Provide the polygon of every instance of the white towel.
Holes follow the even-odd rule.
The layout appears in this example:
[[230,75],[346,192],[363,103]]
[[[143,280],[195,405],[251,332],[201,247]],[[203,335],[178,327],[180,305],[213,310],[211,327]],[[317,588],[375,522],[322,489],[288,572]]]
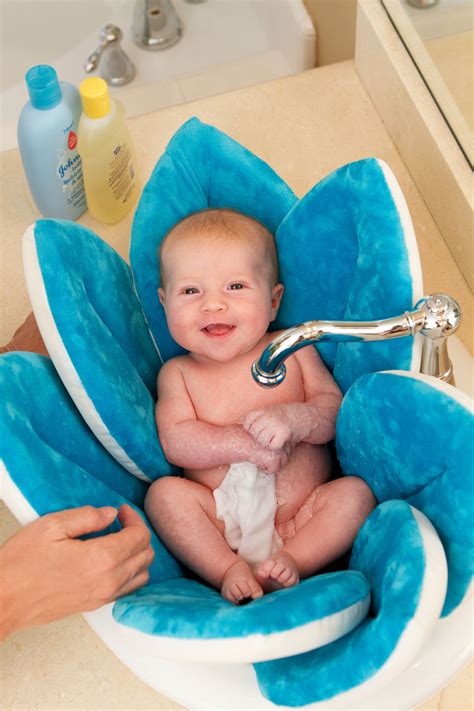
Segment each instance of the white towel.
[[225,537],[231,549],[237,552],[239,556],[251,565],[255,566],[269,558],[281,544],[275,531],[274,520],[277,507],[275,488],[275,475],[265,473],[251,463],[243,462],[231,465],[222,483],[213,491],[217,512],[217,518],[225,522]]

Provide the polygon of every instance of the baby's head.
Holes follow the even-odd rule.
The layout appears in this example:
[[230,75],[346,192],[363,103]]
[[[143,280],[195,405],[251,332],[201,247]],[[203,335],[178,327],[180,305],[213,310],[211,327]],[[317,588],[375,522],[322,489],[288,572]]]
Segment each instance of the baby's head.
[[276,316],[283,291],[282,285],[278,283],[278,263],[273,235],[258,221],[230,209],[208,209],[187,217],[170,230],[162,242],[159,253],[161,286],[158,292],[166,313],[168,325],[173,338],[197,358],[221,361],[227,361],[253,348],[267,331],[269,324]]

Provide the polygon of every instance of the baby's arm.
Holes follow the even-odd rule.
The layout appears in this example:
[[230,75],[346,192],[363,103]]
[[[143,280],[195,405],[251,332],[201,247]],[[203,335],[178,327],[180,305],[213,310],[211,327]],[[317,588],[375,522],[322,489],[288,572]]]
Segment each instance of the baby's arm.
[[183,468],[197,470],[229,465],[233,463],[248,461],[273,474],[286,464],[288,457],[285,451],[278,452],[261,446],[241,425],[217,426],[198,420],[180,368],[171,361],[161,368],[158,380],[158,400],[156,408],[156,421],[161,444],[166,457],[172,463]]
[[315,349],[310,346],[295,353],[302,375],[305,397],[305,401],[301,403],[291,403],[275,405],[268,408],[249,412],[242,420],[243,427],[263,446],[278,450],[287,444],[294,445],[303,442],[314,444],[323,444],[334,438],[336,418],[342,399],[342,395],[334,379],[325,367]]

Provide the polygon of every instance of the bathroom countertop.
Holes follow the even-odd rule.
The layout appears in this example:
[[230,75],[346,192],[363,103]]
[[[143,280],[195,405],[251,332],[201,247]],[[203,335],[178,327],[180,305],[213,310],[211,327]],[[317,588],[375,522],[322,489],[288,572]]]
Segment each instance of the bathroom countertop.
[[[223,130],[269,163],[300,197],[319,180],[342,164],[370,156],[384,159],[392,168],[404,193],[413,219],[422,261],[425,293],[447,291],[461,303],[464,320],[458,335],[470,351],[474,351],[473,297],[411,177],[356,73],[353,62],[349,61],[320,68],[297,75],[130,119],[129,123],[144,182],[175,130],[187,119],[195,115]],[[78,615],[42,628],[18,633],[3,645],[0,652],[0,683],[4,709],[134,709],[176,709],[180,707],[150,689],[121,664]],[[29,194],[17,150],[1,154],[0,220],[2,239],[0,274],[2,309],[0,343],[6,343],[30,310],[21,264],[21,237],[25,229],[39,217]],[[472,707],[472,665],[462,672],[447,688],[419,707],[419,711],[463,711]],[[131,214],[115,227],[99,224],[86,213],[79,221],[95,231],[127,259]],[[4,539],[19,528],[11,515],[2,504],[0,510],[0,539]]]

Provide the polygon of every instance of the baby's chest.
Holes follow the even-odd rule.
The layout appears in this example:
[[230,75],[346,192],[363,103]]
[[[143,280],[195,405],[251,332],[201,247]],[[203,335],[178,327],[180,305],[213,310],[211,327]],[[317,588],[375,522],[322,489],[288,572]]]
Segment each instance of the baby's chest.
[[237,422],[240,417],[251,410],[265,408],[275,404],[290,402],[300,402],[304,400],[304,390],[300,371],[297,366],[288,370],[287,376],[281,385],[275,388],[264,388],[255,382],[250,372],[235,372],[229,371],[207,374],[203,377],[192,377],[187,380],[186,385],[198,419],[215,425],[225,425]]

